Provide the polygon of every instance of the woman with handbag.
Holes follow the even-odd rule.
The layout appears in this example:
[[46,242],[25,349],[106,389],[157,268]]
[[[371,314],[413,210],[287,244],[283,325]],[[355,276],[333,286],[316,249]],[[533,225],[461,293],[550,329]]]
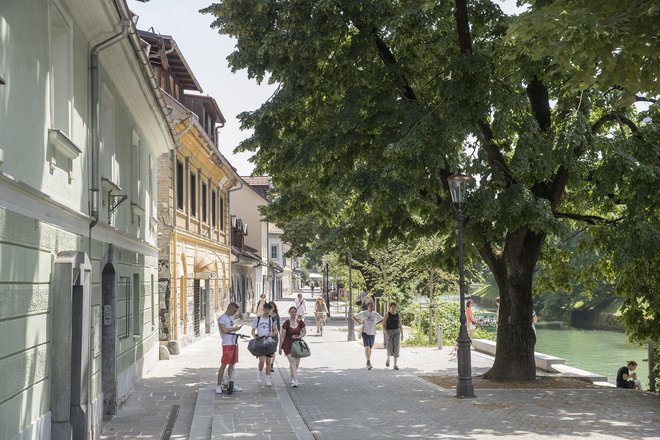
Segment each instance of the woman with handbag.
[[306,334],[305,322],[297,318],[298,312],[297,307],[293,305],[288,310],[290,318],[282,324],[282,335],[280,339],[279,355],[283,350],[289,362],[291,378],[291,383],[293,387],[298,387],[299,383],[297,374],[300,362],[300,357],[294,357],[292,354],[292,344],[296,341],[300,341]]
[[276,343],[272,338],[273,336],[277,336],[278,330],[273,319],[270,315],[273,306],[269,303],[265,303],[263,306],[263,313],[255,319],[252,324],[252,336],[256,339],[263,339],[264,344],[272,342],[267,339],[272,340],[274,346],[271,352],[258,356],[259,363],[258,364],[259,372],[258,370],[257,381],[261,385],[263,378],[263,374],[264,364],[266,367],[266,373],[265,380],[266,386],[272,387],[271,376],[272,364],[275,351]]

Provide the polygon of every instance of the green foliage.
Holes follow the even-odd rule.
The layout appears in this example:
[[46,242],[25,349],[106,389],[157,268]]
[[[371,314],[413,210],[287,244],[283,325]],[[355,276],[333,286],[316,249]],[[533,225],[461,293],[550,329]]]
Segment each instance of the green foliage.
[[[426,306],[421,307],[417,304],[411,304],[405,307],[401,313],[403,321],[412,327],[413,331],[412,335],[404,340],[407,345],[437,345],[437,329],[440,325],[443,330],[443,345],[454,345],[458,337],[460,326],[460,305],[454,302],[440,301],[437,307],[433,311],[431,317],[431,309]],[[478,339],[482,339],[495,340],[495,333],[490,333],[478,327],[473,338]],[[433,327],[432,331],[429,329]]]
[[614,86],[620,87],[626,91],[621,98],[621,106],[627,106],[635,101],[634,91],[643,90],[654,96],[660,94],[660,84],[657,76],[660,69],[660,6],[653,0],[633,0],[623,2],[619,0],[560,0],[549,2],[536,2],[535,8],[516,19],[507,30],[512,45],[535,61],[544,61],[550,74],[565,78],[564,87],[577,92],[593,87],[604,91]]
[[[340,252],[352,251],[356,260],[380,268],[378,289],[395,298],[399,292],[429,284],[427,279],[407,286],[413,266],[397,262],[405,257],[387,246],[395,240],[413,249],[416,243],[439,236],[444,244],[427,267],[455,272],[456,223],[445,179],[459,170],[480,177],[466,208],[465,249],[468,263],[480,255],[493,271],[500,286],[526,286],[508,291],[502,312],[517,314],[511,322],[527,319],[531,306],[530,283],[516,283],[512,275],[531,278],[539,257],[554,272],[552,283],[565,288],[578,281],[591,295],[601,282],[616,282],[616,294],[622,298],[622,319],[634,340],[660,340],[660,310],[657,272],[660,244],[658,201],[660,165],[658,86],[658,9],[652,1],[528,1],[529,11],[517,17],[506,17],[493,0],[468,1],[468,41],[458,39],[454,2],[380,0],[371,2],[284,0],[224,0],[203,10],[214,15],[214,28],[237,39],[236,51],[228,58],[232,70],[245,69],[250,77],[280,84],[276,94],[257,110],[240,115],[242,127],[255,131],[238,149],[255,153],[256,172],[271,175],[278,196],[266,210],[267,217],[288,231],[295,251]],[[570,253],[557,244],[571,231],[584,228],[592,238]],[[597,255],[576,275],[574,256]],[[634,100],[651,100],[647,109],[631,105]],[[512,340],[501,342],[530,349],[531,345]],[[504,364],[500,371],[515,371]],[[528,358],[519,350],[520,362]]]

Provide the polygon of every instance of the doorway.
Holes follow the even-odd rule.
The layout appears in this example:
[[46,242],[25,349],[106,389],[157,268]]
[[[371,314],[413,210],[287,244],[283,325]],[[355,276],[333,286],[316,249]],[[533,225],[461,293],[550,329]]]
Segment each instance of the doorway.
[[115,316],[116,310],[116,273],[113,265],[109,263],[103,268],[101,281],[102,299],[102,344],[101,348],[102,356],[102,381],[103,403],[103,412],[104,416],[115,415],[117,411],[117,389],[116,366],[116,320]]

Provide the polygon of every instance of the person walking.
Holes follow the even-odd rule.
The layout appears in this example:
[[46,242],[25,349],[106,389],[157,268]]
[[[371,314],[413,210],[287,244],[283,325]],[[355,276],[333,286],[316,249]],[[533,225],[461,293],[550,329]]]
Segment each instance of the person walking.
[[633,371],[637,368],[637,363],[632,360],[627,362],[627,365],[622,367],[618,369],[616,377],[616,387],[620,388],[629,389],[635,389],[642,390],[641,381],[637,379],[636,372]]
[[466,312],[467,326],[470,340],[474,335],[476,328],[477,322],[474,316],[474,313],[472,308],[474,304],[473,300],[469,299],[466,304]]
[[[270,303],[265,303],[262,308],[263,313],[254,320],[252,324],[252,336],[257,339],[276,336],[279,333],[271,315],[272,307]],[[258,356],[258,370],[257,380],[258,384],[261,384],[264,377],[263,374],[264,364],[266,368],[265,382],[266,386],[270,387],[272,386],[271,375],[274,351],[272,353],[265,355]]]
[[[278,343],[279,348],[279,338],[281,334],[281,318],[279,314],[277,305],[274,300],[269,303],[271,306],[271,312],[270,316],[271,316],[276,327],[279,333],[273,337]],[[273,353],[273,358],[272,365],[274,365],[275,357],[276,353]]]
[[297,298],[294,302],[294,306],[296,307],[297,313],[298,318],[304,321],[305,316],[306,312],[306,303],[304,299],[303,298],[302,293],[298,293]]
[[320,327],[321,321],[325,322],[328,310],[324,301],[323,297],[319,296],[315,302],[315,313],[316,333],[320,333]]
[[[218,371],[217,378],[217,385],[215,391],[218,395],[222,393],[222,381],[226,366],[232,363],[238,363],[238,348],[235,341],[236,336],[229,334],[238,331],[243,325],[234,325],[233,317],[239,308],[238,304],[232,302],[228,304],[226,311],[218,318],[218,325],[222,341],[222,350],[221,365]],[[234,386],[234,391],[242,391],[239,387]]]
[[300,363],[300,358],[293,357],[291,353],[293,341],[302,339],[306,334],[306,330],[304,321],[298,318],[298,310],[294,305],[288,308],[289,315],[289,319],[282,324],[282,333],[278,352],[281,356],[283,350],[289,362],[291,379],[291,383],[294,388],[299,386],[298,375],[298,370]]
[[393,357],[393,370],[399,370],[397,362],[399,356],[400,342],[403,338],[403,329],[401,320],[397,310],[397,303],[390,303],[389,309],[384,318],[385,323],[384,326],[384,330],[386,338],[387,348],[387,354],[386,367],[390,367],[390,357]]
[[260,296],[259,300],[256,307],[256,314],[258,315],[262,315],[263,313],[263,307],[266,302],[267,302],[266,297],[266,296],[263,292]]
[[500,304],[500,299],[498,296],[496,299],[496,315],[495,322],[496,330],[499,326],[499,322]]
[[359,324],[363,324],[362,337],[366,360],[366,365],[368,370],[372,369],[372,365],[370,361],[373,346],[375,341],[376,329],[376,325],[382,322],[383,318],[379,313],[374,311],[374,302],[372,301],[367,304],[367,310],[358,313],[352,316],[352,319]]

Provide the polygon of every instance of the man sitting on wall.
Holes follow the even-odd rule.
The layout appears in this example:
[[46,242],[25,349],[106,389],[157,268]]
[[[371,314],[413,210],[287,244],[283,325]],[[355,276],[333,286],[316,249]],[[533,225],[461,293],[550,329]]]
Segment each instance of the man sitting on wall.
[[627,366],[622,367],[617,371],[616,382],[616,386],[620,388],[631,389],[642,389],[641,385],[641,381],[637,379],[636,373],[634,371],[637,366],[637,362],[630,360],[632,361],[628,361]]

